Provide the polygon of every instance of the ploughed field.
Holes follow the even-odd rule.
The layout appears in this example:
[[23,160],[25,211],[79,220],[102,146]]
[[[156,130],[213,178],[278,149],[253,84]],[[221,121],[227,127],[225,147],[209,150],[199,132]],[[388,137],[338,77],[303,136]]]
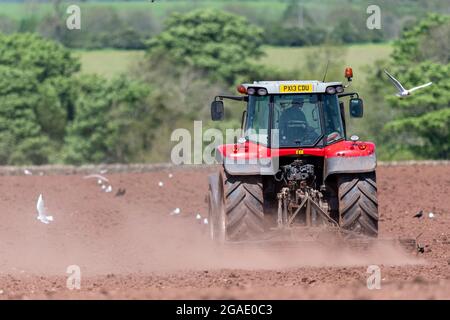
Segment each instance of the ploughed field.
[[[414,238],[420,235],[419,242],[424,248],[424,253],[408,252],[383,240],[366,250],[349,247],[333,247],[333,241],[284,247],[267,245],[216,247],[208,238],[208,229],[203,220],[207,215],[206,193],[207,189],[207,176],[214,168],[175,168],[143,173],[105,173],[113,192],[104,192],[95,178],[85,180],[84,175],[38,175],[0,176],[0,299],[71,299],[75,298],[112,299],[194,299],[213,298],[273,299],[412,298],[439,298],[450,299],[450,165],[407,165],[401,166],[379,166],[377,174],[380,210],[380,238]],[[49,213],[55,218],[49,225],[36,220],[36,200],[42,192]],[[81,273],[80,290],[68,290],[67,285],[67,267],[77,265]],[[381,288],[372,290],[367,288],[368,268],[371,264],[380,267]],[[116,197],[118,188],[125,189],[125,194]],[[420,210],[424,210],[421,218],[412,217]]]

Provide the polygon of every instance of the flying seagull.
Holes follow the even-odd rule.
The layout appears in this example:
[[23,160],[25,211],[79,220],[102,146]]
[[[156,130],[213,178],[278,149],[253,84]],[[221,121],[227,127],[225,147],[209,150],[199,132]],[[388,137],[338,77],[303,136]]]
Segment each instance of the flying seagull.
[[40,195],[37,202],[37,208],[38,214],[37,219],[41,221],[43,223],[47,224],[51,221],[53,221],[53,217],[52,216],[48,216],[46,210],[42,194],[40,194]]
[[410,95],[413,91],[426,87],[430,86],[432,83],[433,82],[429,82],[425,84],[418,86],[408,90],[403,87],[401,83],[385,70],[384,71],[393,83],[396,88],[397,88],[398,92],[396,95],[396,96],[401,97],[405,97]]
[[89,179],[94,178],[100,180],[102,182],[109,182],[109,180],[105,177],[101,175],[97,174],[93,174],[85,176],[84,175],[84,179]]

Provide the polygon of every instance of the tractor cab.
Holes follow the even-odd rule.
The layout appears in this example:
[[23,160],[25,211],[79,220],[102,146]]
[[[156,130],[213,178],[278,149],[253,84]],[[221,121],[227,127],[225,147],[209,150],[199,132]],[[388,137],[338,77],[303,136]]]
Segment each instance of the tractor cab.
[[338,101],[340,97],[351,96],[350,103],[350,115],[354,117],[362,117],[363,111],[363,103],[357,93],[344,93],[344,85],[340,82],[300,81],[259,81],[238,86],[238,92],[247,95],[242,97],[218,96],[213,103],[211,110],[213,120],[219,120],[224,117],[222,98],[247,101],[247,108],[244,112],[242,127],[245,140],[263,145],[272,148],[294,148],[323,147],[346,139],[345,115],[343,102]]
[[[293,94],[269,94],[261,96],[255,95],[250,95],[248,103],[244,126],[244,132],[259,132],[262,128],[263,132],[273,131],[273,134],[269,135],[264,139],[258,133],[259,142],[272,147],[288,148],[305,147],[320,147],[341,140],[345,138],[345,134],[343,118],[339,106],[338,100],[336,95],[317,93],[295,93]],[[257,142],[251,134],[245,137],[247,140]]]

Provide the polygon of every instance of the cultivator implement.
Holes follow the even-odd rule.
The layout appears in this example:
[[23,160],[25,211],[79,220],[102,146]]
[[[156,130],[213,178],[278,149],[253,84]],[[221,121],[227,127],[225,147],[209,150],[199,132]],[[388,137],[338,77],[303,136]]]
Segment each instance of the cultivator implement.
[[264,233],[260,237],[243,241],[230,241],[223,244],[227,246],[237,246],[250,247],[279,250],[285,248],[293,248],[314,247],[334,249],[342,249],[344,248],[363,251],[378,246],[388,245],[391,247],[398,248],[411,253],[419,251],[421,246],[415,238],[376,238],[363,236],[340,228],[337,226],[329,226],[316,227],[298,226],[293,226],[281,228],[274,228]]

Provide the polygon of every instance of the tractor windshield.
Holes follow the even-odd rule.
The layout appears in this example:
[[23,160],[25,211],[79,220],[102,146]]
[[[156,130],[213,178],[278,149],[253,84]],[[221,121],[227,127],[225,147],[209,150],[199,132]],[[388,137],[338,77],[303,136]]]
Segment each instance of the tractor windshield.
[[332,143],[345,137],[337,98],[335,95],[319,94],[299,94],[295,95],[249,96],[248,112],[246,124],[246,138],[252,141],[267,144],[269,135],[269,126],[272,131],[272,139],[271,143],[272,147],[305,147]]
[[[280,147],[305,146],[314,145],[322,137],[322,132],[319,109],[319,100],[315,93],[310,95],[274,95],[273,129],[278,129],[278,142]],[[273,145],[276,146],[276,141],[272,141]],[[276,140],[276,130],[273,139]]]

